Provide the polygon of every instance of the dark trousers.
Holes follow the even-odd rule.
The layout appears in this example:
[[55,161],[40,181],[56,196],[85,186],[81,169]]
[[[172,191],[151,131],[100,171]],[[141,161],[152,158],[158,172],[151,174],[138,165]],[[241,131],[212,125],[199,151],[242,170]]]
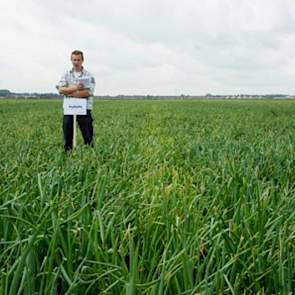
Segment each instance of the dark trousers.
[[[83,137],[84,141],[85,144],[93,146],[93,121],[92,117],[91,112],[92,111],[88,110],[86,115],[77,115],[77,121]],[[64,146],[65,150],[71,150],[73,147],[73,115],[64,115],[63,118],[63,126],[64,142]]]

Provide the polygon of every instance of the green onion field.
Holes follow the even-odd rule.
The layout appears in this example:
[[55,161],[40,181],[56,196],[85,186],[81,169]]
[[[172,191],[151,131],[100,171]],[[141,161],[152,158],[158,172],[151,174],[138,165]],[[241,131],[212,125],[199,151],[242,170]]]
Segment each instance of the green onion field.
[[114,294],[137,295],[150,295],[261,294],[295,294],[295,205],[295,101],[139,101],[95,101],[93,114],[95,133],[95,148],[85,146],[78,128],[78,147],[72,154],[63,152],[62,131],[62,100],[7,100],[1,99],[0,107],[0,295]]

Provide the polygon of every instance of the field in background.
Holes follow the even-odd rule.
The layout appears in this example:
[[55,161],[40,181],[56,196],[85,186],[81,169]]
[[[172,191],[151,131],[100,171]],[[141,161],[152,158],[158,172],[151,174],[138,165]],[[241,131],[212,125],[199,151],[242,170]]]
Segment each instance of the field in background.
[[253,294],[292,294],[295,288],[295,101],[96,101],[94,107],[95,149],[84,147],[79,131],[78,148],[72,155],[65,155],[62,149],[62,135],[61,131],[62,105],[60,101],[28,101],[2,100],[0,107],[0,295],[15,294]]

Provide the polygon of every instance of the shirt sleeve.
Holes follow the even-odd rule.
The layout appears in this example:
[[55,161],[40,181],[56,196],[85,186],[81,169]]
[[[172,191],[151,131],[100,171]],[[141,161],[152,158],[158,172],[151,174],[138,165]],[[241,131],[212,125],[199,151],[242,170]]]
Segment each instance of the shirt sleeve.
[[92,76],[91,75],[90,82],[90,87],[89,91],[92,97],[94,95],[95,87],[95,78]]
[[64,73],[61,77],[59,81],[56,86],[57,90],[58,89],[61,87],[67,87],[68,85],[67,77],[67,73]]

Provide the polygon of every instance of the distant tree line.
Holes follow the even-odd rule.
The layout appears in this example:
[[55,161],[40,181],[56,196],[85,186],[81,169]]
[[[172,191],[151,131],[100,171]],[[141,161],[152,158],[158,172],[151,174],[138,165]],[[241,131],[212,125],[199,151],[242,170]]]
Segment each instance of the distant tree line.
[[36,92],[32,93],[26,92],[22,93],[18,93],[12,92],[7,89],[0,89],[0,98],[37,98],[46,99],[61,98],[61,96],[59,94],[55,93],[38,93]]
[[[121,94],[117,95],[105,95],[95,96],[95,99],[110,100],[172,100],[183,100],[204,99],[208,100],[225,99],[295,99],[295,96],[291,95],[280,94],[252,95],[245,94],[229,95],[213,95],[209,93],[208,94],[199,96],[193,95],[187,95],[183,94],[179,95],[125,95]],[[60,99],[63,97],[56,93],[36,93],[38,92],[30,93],[25,92],[23,93],[16,93],[12,92],[7,89],[0,89],[0,98],[12,98],[42,99]]]
[[3,97],[7,97],[11,95],[11,92],[9,90],[5,89],[0,89],[0,96]]

